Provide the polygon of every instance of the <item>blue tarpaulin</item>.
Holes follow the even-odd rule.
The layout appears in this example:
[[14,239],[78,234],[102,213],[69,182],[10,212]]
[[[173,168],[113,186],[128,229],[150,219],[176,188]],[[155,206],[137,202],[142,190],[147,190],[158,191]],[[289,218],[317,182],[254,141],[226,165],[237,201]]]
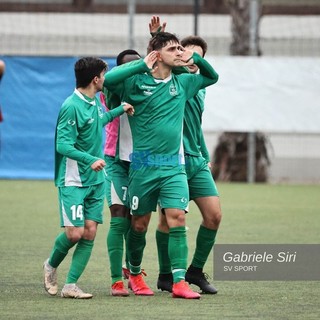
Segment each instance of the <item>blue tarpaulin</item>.
[[[74,67],[77,57],[60,58],[56,57],[0,57],[6,64],[6,70],[0,85],[0,103],[4,121],[0,123],[0,178],[13,179],[53,179],[54,169],[54,138],[56,121],[61,104],[73,91],[75,86]],[[115,65],[115,58],[103,58],[108,64],[110,69]]]

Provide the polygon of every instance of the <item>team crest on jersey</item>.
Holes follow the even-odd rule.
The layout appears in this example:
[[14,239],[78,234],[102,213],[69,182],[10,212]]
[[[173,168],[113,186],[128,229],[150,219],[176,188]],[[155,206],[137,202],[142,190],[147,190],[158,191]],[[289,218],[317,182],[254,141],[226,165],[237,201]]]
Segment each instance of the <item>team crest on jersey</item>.
[[176,88],[174,84],[171,84],[169,88],[169,92],[171,96],[176,96],[178,93]]
[[98,106],[98,114],[100,118],[103,118],[103,111],[101,106]]

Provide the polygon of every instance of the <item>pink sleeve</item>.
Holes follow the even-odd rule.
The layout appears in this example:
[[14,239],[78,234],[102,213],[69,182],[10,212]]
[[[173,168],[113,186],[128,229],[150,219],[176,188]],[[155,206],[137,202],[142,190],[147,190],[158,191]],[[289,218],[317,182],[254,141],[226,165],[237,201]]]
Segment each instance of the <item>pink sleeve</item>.
[[[106,136],[105,140],[104,153],[106,155],[115,157],[114,156],[116,155],[116,151],[118,138],[118,132],[120,120],[117,116],[112,122],[108,123],[105,127]],[[102,104],[105,108],[107,112],[109,111],[108,106],[107,108],[105,96],[101,91],[100,96],[100,100]]]

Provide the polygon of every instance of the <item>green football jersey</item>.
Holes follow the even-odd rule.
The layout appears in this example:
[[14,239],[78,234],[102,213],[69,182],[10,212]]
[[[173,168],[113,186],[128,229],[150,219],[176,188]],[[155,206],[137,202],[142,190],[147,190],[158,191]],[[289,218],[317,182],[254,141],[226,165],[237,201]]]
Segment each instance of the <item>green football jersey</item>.
[[68,186],[88,186],[98,184],[105,181],[104,170],[96,172],[89,167],[96,161],[103,158],[102,145],[102,130],[104,125],[111,121],[116,117],[124,113],[123,107],[121,106],[109,112],[105,112],[97,97],[93,99],[83,95],[76,89],[73,94],[67,98],[61,107],[57,121],[55,137],[55,183],[57,187]]
[[176,75],[172,73],[167,79],[161,80],[156,79],[150,74],[147,66],[143,60],[139,60],[139,63],[129,64],[124,65],[119,68],[115,68],[106,74],[104,84],[111,91],[116,93],[122,100],[132,104],[135,108],[135,115],[129,119],[133,140],[133,153],[131,159],[133,163],[141,163],[152,166],[175,166],[184,162],[182,134],[183,128],[183,120],[186,101],[196,95],[199,90],[218,81],[218,76],[211,66],[203,59],[199,55],[193,54],[194,60],[199,63],[199,67],[205,74],[184,74]]
[[209,155],[204,139],[203,132],[201,127],[202,123],[202,116],[204,109],[205,89],[202,89],[192,98],[187,101],[185,110],[184,121],[183,138],[184,150],[185,154],[188,154],[194,156],[202,156],[209,162],[210,160]]

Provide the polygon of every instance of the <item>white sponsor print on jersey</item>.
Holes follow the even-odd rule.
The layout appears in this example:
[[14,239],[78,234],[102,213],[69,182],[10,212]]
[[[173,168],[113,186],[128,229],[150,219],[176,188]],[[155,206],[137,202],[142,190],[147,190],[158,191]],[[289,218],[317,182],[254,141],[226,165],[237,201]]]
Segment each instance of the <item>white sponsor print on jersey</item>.
[[144,85],[142,83],[141,88],[141,89],[145,89],[141,92],[143,92],[143,95],[147,96],[151,96],[153,93],[152,91],[157,87],[153,86]]
[[143,94],[147,96],[150,96],[154,93],[149,90],[145,90],[144,89]]

